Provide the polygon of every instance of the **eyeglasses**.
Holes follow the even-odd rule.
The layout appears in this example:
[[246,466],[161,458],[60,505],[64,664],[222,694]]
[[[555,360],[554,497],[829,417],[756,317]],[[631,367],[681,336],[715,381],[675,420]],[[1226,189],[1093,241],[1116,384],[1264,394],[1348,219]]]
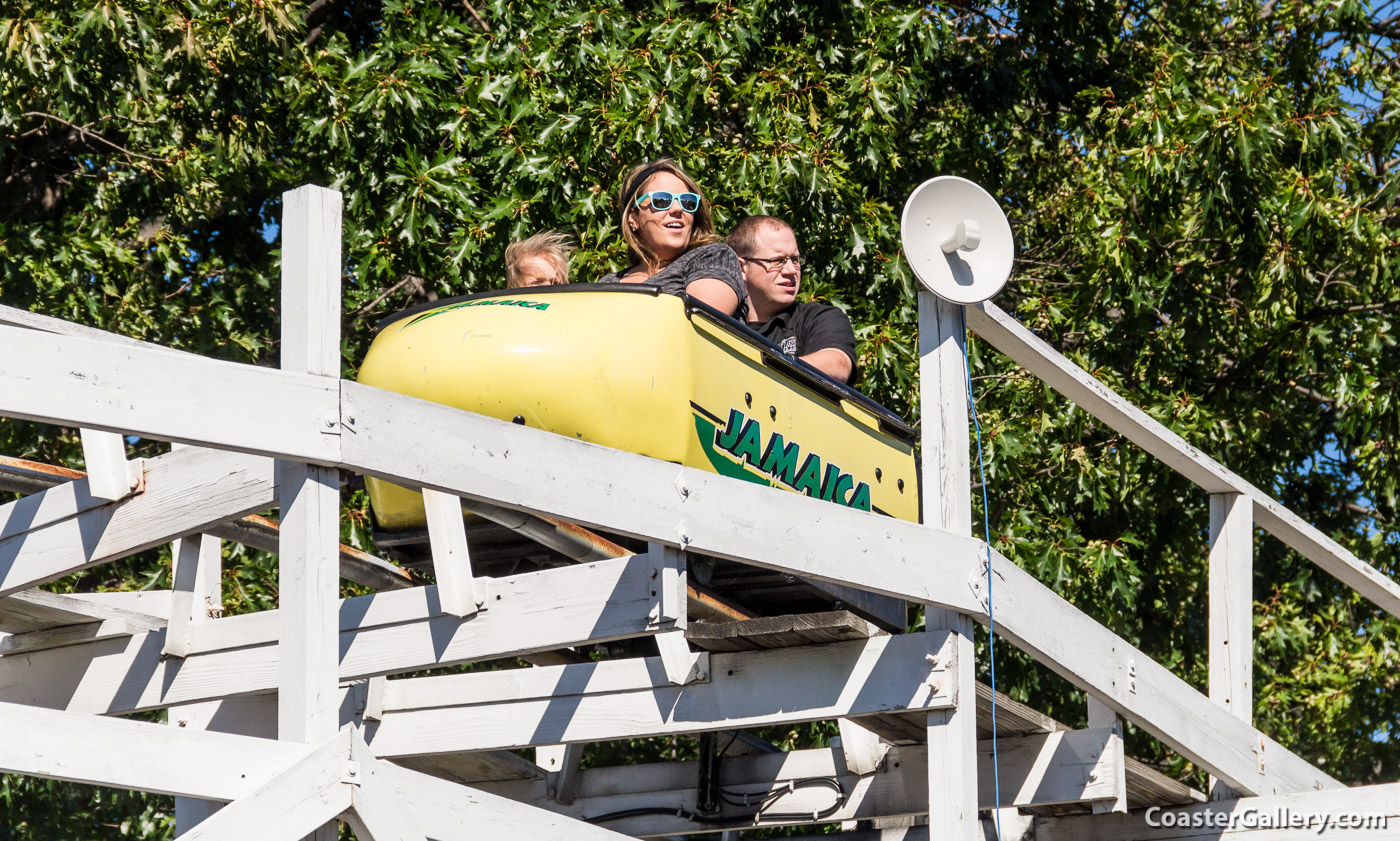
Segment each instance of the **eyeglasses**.
[[748,261],[762,264],[770,271],[778,271],[782,269],[787,262],[791,261],[795,268],[801,269],[805,261],[801,255],[794,255],[769,258],[762,258],[744,257],[740,259]]
[[650,208],[657,211],[664,211],[670,208],[674,200],[679,200],[681,208],[684,212],[694,214],[698,209],[701,202],[700,195],[688,192],[676,194],[666,191],[651,191],[637,198],[634,203],[637,208],[641,208],[643,202],[650,199]]

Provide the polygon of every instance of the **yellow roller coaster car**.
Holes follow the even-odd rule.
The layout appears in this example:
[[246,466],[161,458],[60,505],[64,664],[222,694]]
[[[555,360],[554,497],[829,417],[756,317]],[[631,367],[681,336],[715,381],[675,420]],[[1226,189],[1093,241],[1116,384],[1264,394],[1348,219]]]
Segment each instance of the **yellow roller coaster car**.
[[[701,304],[636,284],[578,284],[481,293],[413,308],[384,321],[358,374],[361,383],[604,445],[907,520],[918,520],[918,487],[911,429],[897,416],[844,385],[784,356],[779,349],[740,323]],[[421,494],[372,478],[366,481],[379,528],[388,532],[425,528]]]

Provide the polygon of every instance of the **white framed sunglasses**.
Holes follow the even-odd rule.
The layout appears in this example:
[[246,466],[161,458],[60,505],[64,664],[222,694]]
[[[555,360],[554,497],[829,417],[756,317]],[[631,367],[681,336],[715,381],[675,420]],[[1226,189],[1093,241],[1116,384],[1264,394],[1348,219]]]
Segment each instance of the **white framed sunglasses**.
[[634,207],[641,208],[644,201],[650,200],[650,208],[657,211],[664,211],[669,209],[674,201],[679,201],[681,208],[684,212],[694,214],[698,209],[701,203],[701,196],[690,192],[675,194],[668,191],[651,191],[637,198],[634,203]]

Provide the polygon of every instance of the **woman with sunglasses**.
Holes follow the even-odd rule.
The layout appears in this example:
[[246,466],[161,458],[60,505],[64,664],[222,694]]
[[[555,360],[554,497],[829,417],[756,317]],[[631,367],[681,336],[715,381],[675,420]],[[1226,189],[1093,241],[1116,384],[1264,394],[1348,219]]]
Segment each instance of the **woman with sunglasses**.
[[747,313],[747,294],[738,257],[715,233],[709,203],[696,183],[672,160],[663,158],[634,168],[624,180],[619,202],[623,237],[628,246],[629,268],[603,276],[600,282],[645,283],[660,287],[663,292],[679,295],[683,293],[741,321]]

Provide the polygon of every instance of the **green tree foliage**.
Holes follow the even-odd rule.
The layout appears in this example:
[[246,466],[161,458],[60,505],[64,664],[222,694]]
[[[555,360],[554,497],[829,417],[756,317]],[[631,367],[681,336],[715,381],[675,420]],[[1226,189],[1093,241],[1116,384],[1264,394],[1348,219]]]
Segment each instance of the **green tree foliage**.
[[[622,261],[613,197],[630,165],[664,153],[681,159],[711,194],[721,228],[760,210],[790,218],[811,261],[805,293],[846,308],[859,328],[863,388],[891,406],[914,413],[914,280],[899,255],[898,213],[911,188],[933,173],[963,174],[987,186],[1006,206],[1021,243],[1016,276],[998,303],[1153,416],[1271,493],[1390,576],[1398,575],[1400,484],[1395,291],[1397,108],[1391,3],[1218,1],[1206,4],[754,2],[552,0],[384,2],[353,0],[80,4],[8,0],[0,10],[0,301],[227,359],[275,362],[277,248],[269,243],[283,190],[312,181],[346,193],[344,366],[352,374],[379,317],[420,300],[500,286],[505,243],[545,227],[577,235],[576,278],[593,279]],[[1198,686],[1204,686],[1206,496],[976,341],[971,352],[986,434],[991,518],[999,547],[1068,597]],[[1256,563],[1256,718],[1263,729],[1350,783],[1397,778],[1397,623],[1271,539],[1258,539]],[[1083,721],[1082,698],[1001,646],[1003,686],[1070,722]],[[79,464],[72,434],[4,423],[0,451]],[[1139,736],[1130,749],[1185,774],[1192,768]],[[154,557],[121,571],[151,577]],[[252,583],[251,607],[269,597]]]

